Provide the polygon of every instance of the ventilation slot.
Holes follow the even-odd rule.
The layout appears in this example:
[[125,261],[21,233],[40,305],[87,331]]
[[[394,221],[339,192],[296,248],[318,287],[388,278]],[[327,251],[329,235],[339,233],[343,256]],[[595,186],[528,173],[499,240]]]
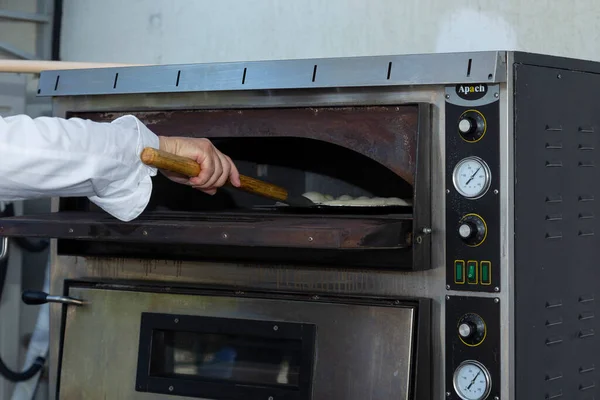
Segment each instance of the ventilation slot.
[[546,339],[546,342],[545,342],[547,346],[551,346],[560,344],[564,341],[563,340],[561,337],[556,337],[554,338],[550,338]]
[[551,215],[546,215],[546,220],[549,221],[559,221],[563,219],[562,214],[549,214]]
[[561,125],[555,126],[546,125],[545,128],[546,131],[561,131],[563,130]]
[[563,374],[561,373],[556,373],[558,374],[549,375],[551,374],[546,374],[545,379],[545,381],[549,382],[552,381],[558,380],[563,378]]
[[387,75],[387,80],[389,80],[391,76],[392,64],[392,62],[389,62],[388,66]]
[[549,328],[554,326],[561,325],[563,323],[562,319],[556,319],[558,320],[550,321],[546,321],[545,325]]
[[562,196],[558,195],[550,195],[546,197],[545,202],[548,203],[562,203]]
[[595,332],[593,329],[589,329],[587,330],[583,330],[579,332],[578,337],[581,339],[583,339],[595,336]]
[[586,296],[580,296],[578,302],[581,303],[586,303],[593,302],[594,300],[594,295],[590,295]]
[[113,85],[113,89],[116,89],[117,85],[118,79],[119,74],[117,73],[116,72]]
[[584,321],[594,319],[595,316],[593,312],[581,312],[583,313],[579,314],[578,318],[580,321]]
[[317,65],[314,65],[312,77],[312,82],[315,82],[317,70]]
[[595,366],[593,364],[592,366],[586,367],[580,367],[579,369],[579,373],[582,374],[593,372],[595,370]]
[[180,69],[177,74],[176,83],[176,87],[180,86],[179,85],[181,72]]
[[550,144],[552,143],[546,143],[545,148],[551,150],[558,150],[563,148],[563,147],[562,143],[558,142],[560,143]]

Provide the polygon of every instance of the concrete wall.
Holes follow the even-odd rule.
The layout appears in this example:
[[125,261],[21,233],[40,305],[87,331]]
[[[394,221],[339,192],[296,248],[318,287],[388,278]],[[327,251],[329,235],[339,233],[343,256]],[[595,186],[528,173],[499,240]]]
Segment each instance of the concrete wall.
[[509,0],[501,2],[469,0],[318,0],[291,1],[287,0],[102,0],[65,0],[62,45],[62,57],[67,60],[121,62],[174,63],[298,58],[498,49],[514,49],[600,60],[600,3],[595,0],[560,1],[550,0]]

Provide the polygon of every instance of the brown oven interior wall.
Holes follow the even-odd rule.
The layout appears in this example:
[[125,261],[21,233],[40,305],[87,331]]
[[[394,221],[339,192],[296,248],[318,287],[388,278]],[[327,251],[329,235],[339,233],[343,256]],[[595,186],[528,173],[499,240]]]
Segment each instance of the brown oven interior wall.
[[133,114],[146,124],[152,131],[159,135],[170,136],[202,137],[214,139],[220,138],[279,137],[315,139],[347,148],[376,161],[395,173],[411,185],[413,184],[416,166],[416,152],[419,117],[418,105],[406,106],[303,108],[212,110],[156,111],[131,112],[73,113],[68,116],[107,122],[127,114]]

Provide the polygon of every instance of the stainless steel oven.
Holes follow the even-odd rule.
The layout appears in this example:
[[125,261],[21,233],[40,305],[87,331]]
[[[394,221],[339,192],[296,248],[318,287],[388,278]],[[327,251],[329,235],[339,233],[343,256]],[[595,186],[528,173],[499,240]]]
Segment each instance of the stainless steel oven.
[[[55,398],[116,399],[200,398],[213,399],[491,399],[578,398],[596,393],[594,300],[599,288],[592,279],[597,248],[594,239],[598,114],[592,102],[600,67],[594,63],[508,51],[193,65],[178,65],[44,72],[38,94],[54,98],[54,115],[108,121],[124,114],[135,114],[157,134],[211,138],[220,149],[231,155],[243,173],[299,191],[367,199],[363,206],[304,210],[272,204],[249,194],[223,190],[214,198],[176,185],[157,175],[149,208],[138,220],[124,224],[104,214],[85,199],[56,199],[53,214],[2,219],[0,228],[3,235],[49,237],[53,240],[52,294],[84,302],[52,307],[51,379]],[[402,199],[404,204],[385,205],[388,198]]]

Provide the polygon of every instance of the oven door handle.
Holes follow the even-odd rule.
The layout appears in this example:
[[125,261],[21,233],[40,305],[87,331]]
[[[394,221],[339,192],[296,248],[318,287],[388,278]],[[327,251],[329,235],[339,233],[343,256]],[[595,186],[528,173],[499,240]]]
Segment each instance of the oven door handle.
[[84,301],[74,298],[66,296],[60,296],[50,295],[44,292],[40,291],[25,290],[22,294],[22,299],[25,304],[30,305],[39,305],[49,303],[63,303],[61,304],[80,306],[84,305]]

